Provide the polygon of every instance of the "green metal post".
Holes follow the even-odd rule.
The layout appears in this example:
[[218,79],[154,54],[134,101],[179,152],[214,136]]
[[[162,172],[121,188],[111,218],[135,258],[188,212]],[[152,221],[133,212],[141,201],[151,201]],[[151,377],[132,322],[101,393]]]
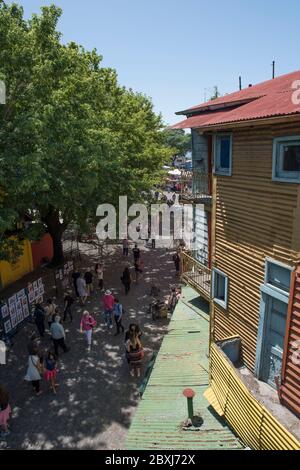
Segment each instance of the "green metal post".
[[188,415],[189,419],[192,419],[194,415],[193,404],[193,398],[187,398],[188,411]]

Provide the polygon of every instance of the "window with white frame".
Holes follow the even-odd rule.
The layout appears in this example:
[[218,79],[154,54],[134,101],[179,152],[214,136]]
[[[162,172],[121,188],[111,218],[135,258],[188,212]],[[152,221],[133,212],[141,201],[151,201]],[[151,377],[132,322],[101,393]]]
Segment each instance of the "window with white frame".
[[290,288],[291,276],[292,268],[279,262],[275,261],[271,259],[267,259],[266,261],[265,280],[265,284],[275,287],[286,292],[290,292]]
[[212,292],[213,300],[218,304],[225,309],[227,309],[228,299],[228,276],[222,272],[215,268],[213,268],[212,273]]
[[273,150],[273,179],[275,180],[291,182],[300,183],[300,136],[294,136],[290,137],[286,137],[278,138],[274,139]]
[[231,176],[232,172],[232,134],[221,134],[214,137],[214,170],[215,174]]

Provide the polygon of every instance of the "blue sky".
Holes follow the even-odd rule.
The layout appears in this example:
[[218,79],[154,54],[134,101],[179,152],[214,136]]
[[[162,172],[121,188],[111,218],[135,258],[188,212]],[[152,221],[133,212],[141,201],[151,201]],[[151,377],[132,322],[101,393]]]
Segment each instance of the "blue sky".
[[209,97],[213,87],[217,85],[222,94],[234,91],[238,88],[238,76],[242,75],[243,87],[271,78],[271,61],[276,59],[276,74],[279,75],[300,69],[300,2],[296,0],[216,0],[212,1],[194,0],[41,0],[24,0],[17,2],[24,7],[26,18],[34,12],[39,12],[40,6],[54,3],[64,10],[59,26],[64,42],[74,41],[89,49],[96,48],[104,58],[103,65],[112,67],[117,70],[121,84],[152,97],[156,112],[161,112],[166,123],[171,124],[179,120],[174,112],[202,102],[205,96]]

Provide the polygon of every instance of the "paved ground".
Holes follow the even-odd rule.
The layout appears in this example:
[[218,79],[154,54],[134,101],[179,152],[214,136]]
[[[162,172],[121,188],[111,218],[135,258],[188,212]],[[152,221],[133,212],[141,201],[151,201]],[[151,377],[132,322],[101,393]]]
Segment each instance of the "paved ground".
[[[6,385],[10,394],[13,417],[11,421],[11,433],[6,442],[0,442],[0,448],[15,449],[122,449],[131,422],[139,400],[138,387],[143,378],[138,380],[131,377],[124,356],[123,336],[114,337],[115,330],[105,331],[100,304],[100,293],[96,292],[87,304],[88,309],[95,313],[98,323],[94,336],[92,351],[89,355],[86,350],[84,338],[79,332],[79,320],[82,308],[76,305],[74,323],[66,327],[68,344],[71,348],[71,352],[61,356],[59,378],[60,388],[56,397],[43,382],[43,395],[38,398],[33,396],[31,388],[23,379],[26,372],[27,362],[27,352],[26,345],[29,332],[36,328],[31,324],[18,333],[14,340],[14,344],[9,353],[8,364],[0,367],[0,382]],[[153,282],[159,283],[163,295],[168,295],[171,286],[178,282],[174,275],[174,267],[171,254],[164,248],[150,250],[142,245],[145,270],[143,277],[138,285],[134,284],[129,295],[125,297],[120,279],[125,262],[120,247],[111,248],[111,253],[106,257],[105,286],[113,289],[114,293],[118,295],[126,310],[125,326],[134,321],[139,323],[143,332],[143,343],[145,350],[144,366],[154,351],[158,351],[168,324],[167,320],[152,321],[147,312],[149,301],[148,293]],[[93,264],[97,259],[90,256],[82,259],[83,268]],[[52,345],[48,336],[40,343],[45,351]]]

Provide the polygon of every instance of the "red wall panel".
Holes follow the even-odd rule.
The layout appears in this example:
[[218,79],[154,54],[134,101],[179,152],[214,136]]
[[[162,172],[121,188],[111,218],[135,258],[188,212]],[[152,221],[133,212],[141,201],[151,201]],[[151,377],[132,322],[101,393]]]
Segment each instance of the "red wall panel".
[[53,244],[51,236],[49,234],[45,234],[41,240],[37,242],[32,242],[31,244],[32,252],[33,264],[34,268],[35,268],[41,265],[42,263],[43,258],[47,258],[51,260],[53,256]]

